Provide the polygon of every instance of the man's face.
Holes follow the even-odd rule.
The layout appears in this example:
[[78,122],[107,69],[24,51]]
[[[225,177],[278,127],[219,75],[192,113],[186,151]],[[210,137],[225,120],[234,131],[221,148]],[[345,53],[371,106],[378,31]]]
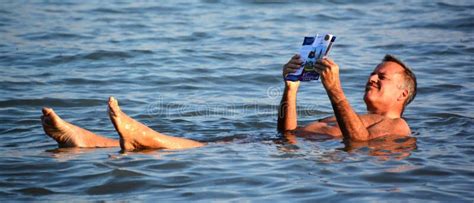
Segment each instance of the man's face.
[[368,110],[372,112],[380,112],[387,111],[395,105],[399,100],[400,95],[403,93],[403,89],[398,88],[403,85],[403,67],[398,64],[394,62],[384,62],[378,65],[371,74],[366,85],[364,100],[367,105]]

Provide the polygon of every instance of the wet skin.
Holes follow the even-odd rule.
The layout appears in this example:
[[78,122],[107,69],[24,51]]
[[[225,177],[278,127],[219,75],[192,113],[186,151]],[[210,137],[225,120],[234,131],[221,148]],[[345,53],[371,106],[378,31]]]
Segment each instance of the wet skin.
[[[364,100],[367,106],[368,114],[357,114],[352,108],[343,93],[339,76],[339,67],[335,62],[329,59],[324,59],[317,62],[315,68],[321,75],[321,80],[330,100],[334,110],[335,116],[319,120],[302,127],[297,127],[296,101],[296,97],[300,82],[285,81],[285,90],[281,102],[278,120],[278,129],[286,135],[293,134],[302,136],[315,135],[329,135],[333,137],[342,137],[346,141],[366,141],[380,137],[392,135],[403,136],[409,136],[411,133],[409,126],[401,116],[403,111],[404,103],[407,98],[407,90],[399,87],[402,82],[401,74],[404,70],[399,64],[392,62],[385,62],[378,65],[370,76],[367,83],[365,91]],[[299,56],[295,54],[283,68],[283,76],[298,69],[302,63]],[[285,133],[291,131],[295,133]]]
[[124,151],[131,151],[141,149],[185,149],[203,146],[204,144],[199,142],[183,138],[169,136],[158,132],[151,129],[145,125],[131,118],[121,111],[117,100],[110,96],[108,104],[109,116],[114,126],[120,137],[119,140],[108,138],[104,136],[96,134],[90,131],[67,122],[62,119],[50,108],[43,108],[43,115],[41,117],[43,128],[46,134],[58,142],[58,147],[81,147],[85,148],[108,147],[120,147]]

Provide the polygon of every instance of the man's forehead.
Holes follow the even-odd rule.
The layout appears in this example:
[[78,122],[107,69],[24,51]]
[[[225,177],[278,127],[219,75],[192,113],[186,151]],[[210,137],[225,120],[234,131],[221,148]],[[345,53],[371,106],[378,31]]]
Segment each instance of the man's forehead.
[[381,73],[390,74],[403,73],[404,70],[402,66],[399,64],[395,62],[389,61],[385,61],[387,62],[383,62],[376,66],[376,67],[374,70],[375,73]]

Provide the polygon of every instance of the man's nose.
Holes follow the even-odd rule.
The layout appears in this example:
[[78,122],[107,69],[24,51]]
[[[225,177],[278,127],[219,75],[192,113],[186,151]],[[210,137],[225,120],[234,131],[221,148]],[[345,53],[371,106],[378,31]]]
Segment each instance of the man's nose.
[[378,78],[377,74],[374,74],[369,77],[369,82],[377,82]]

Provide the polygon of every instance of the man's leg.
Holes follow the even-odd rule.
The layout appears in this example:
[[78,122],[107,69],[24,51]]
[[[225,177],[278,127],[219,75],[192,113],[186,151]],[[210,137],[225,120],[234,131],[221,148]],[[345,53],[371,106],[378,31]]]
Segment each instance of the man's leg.
[[118,101],[111,96],[109,99],[109,115],[111,120],[120,136],[120,145],[123,151],[128,151],[138,149],[184,149],[189,148],[200,147],[205,144],[199,142],[183,138],[169,136],[155,131],[141,123],[131,118],[121,111],[120,107],[118,105]]
[[119,141],[114,139],[108,138],[107,137],[95,134],[87,130],[74,125],[63,120],[50,108],[42,108],[43,115],[41,116],[42,124],[43,128],[46,134],[58,142],[59,147],[83,147],[85,148],[90,147],[119,147]]

